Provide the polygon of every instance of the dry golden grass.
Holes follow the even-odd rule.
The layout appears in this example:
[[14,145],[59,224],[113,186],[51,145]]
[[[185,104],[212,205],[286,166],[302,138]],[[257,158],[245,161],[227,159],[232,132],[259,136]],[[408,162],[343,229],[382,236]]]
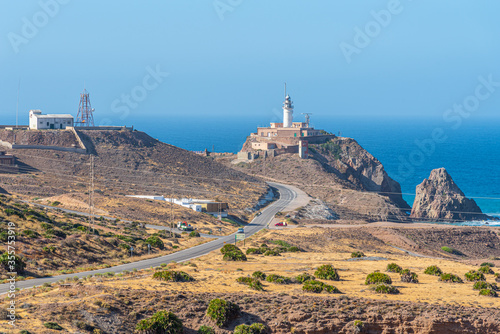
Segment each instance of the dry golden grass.
[[[403,252],[386,245],[373,252],[365,252],[365,256],[384,257],[388,260],[370,261],[366,260],[356,261],[348,261],[352,250],[348,243],[334,242],[322,252],[284,253],[280,256],[248,255],[248,262],[231,262],[223,261],[220,252],[216,251],[202,257],[183,264],[169,264],[168,268],[185,271],[196,278],[195,282],[179,284],[153,280],[150,273],[136,278],[104,280],[104,286],[140,288],[157,291],[167,290],[176,291],[235,293],[241,292],[250,293],[254,291],[236,282],[237,277],[250,275],[255,271],[259,270],[269,274],[278,274],[290,277],[306,272],[313,274],[316,268],[324,264],[330,264],[339,269],[340,281],[328,282],[349,296],[376,299],[422,302],[441,304],[452,304],[481,307],[500,307],[500,299],[480,297],[472,287],[473,283],[453,284],[438,281],[438,277],[424,274],[425,268],[431,265],[437,265],[445,272],[453,273],[462,277],[468,271],[477,267],[450,260],[412,257]],[[401,293],[397,295],[381,295],[371,292],[364,283],[366,276],[373,271],[385,272],[386,267],[391,261],[418,274],[419,284],[401,283],[399,274],[388,273]],[[263,240],[276,239],[294,233],[304,235],[318,233],[314,230],[297,228],[292,230],[280,231],[266,231],[246,240],[246,247],[239,245],[244,250],[251,244],[260,244]],[[265,291],[253,293],[284,292],[290,294],[303,294],[300,284],[281,285],[265,282]],[[494,275],[487,275],[487,282],[494,282]]]
[[[25,302],[43,309],[47,303],[58,303],[66,305],[83,302],[89,309],[96,308],[96,301],[121,289],[136,291],[145,290],[152,291],[160,295],[164,292],[195,293],[221,293],[268,294],[284,293],[297,296],[312,295],[303,292],[301,284],[280,285],[263,281],[264,291],[258,292],[236,282],[237,277],[249,276],[255,271],[260,270],[267,274],[277,274],[289,277],[294,277],[304,272],[313,274],[316,268],[324,264],[331,264],[339,270],[341,281],[324,281],[335,286],[345,295],[355,298],[364,298],[365,303],[375,303],[379,300],[384,300],[486,308],[500,308],[500,298],[479,297],[478,291],[472,289],[473,283],[453,284],[438,281],[438,277],[424,274],[425,268],[431,265],[437,265],[445,272],[453,273],[462,277],[468,271],[477,267],[447,259],[423,258],[411,256],[379,241],[365,240],[365,247],[372,247],[373,251],[363,251],[367,257],[385,257],[386,260],[371,261],[365,260],[349,261],[352,250],[357,240],[340,240],[333,240],[327,245],[314,245],[318,250],[294,253],[283,253],[279,256],[248,255],[248,262],[231,262],[223,261],[219,250],[185,263],[169,263],[167,269],[186,271],[195,278],[194,282],[177,283],[160,281],[152,279],[153,270],[147,269],[127,276],[106,278],[94,278],[83,282],[87,288],[96,292],[88,295],[79,295],[79,289],[66,289],[57,285],[50,289],[26,290],[17,299],[18,306]],[[402,283],[398,273],[387,273],[392,279],[394,284],[401,292],[397,295],[382,295],[371,292],[364,283],[367,274],[376,271],[385,272],[387,265],[392,262],[418,273],[419,284]],[[286,240],[293,245],[292,238],[305,240],[309,237],[318,235],[320,229],[297,228],[288,230],[262,231],[247,240],[245,247],[241,241],[237,245],[244,250],[250,247],[266,242],[272,247],[270,240]],[[40,319],[32,319],[33,315],[20,307],[18,314],[23,318],[22,322],[34,328],[43,326]],[[486,275],[488,283],[494,282],[494,275]],[[1,322],[0,329],[7,329],[6,324]]]

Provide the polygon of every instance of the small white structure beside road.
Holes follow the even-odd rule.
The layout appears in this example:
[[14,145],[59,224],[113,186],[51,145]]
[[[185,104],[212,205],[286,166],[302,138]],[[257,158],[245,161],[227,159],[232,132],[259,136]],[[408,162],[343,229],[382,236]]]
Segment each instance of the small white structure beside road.
[[199,204],[195,204],[193,203],[193,199],[185,199],[187,198],[180,199],[166,198],[163,196],[157,196],[137,195],[130,195],[126,197],[139,198],[153,200],[165,201],[191,209],[194,211],[198,212],[202,212],[202,206]]
[[227,217],[229,208],[228,203],[219,202],[215,202],[210,200],[206,200],[186,198],[179,199],[173,198],[166,198],[163,196],[136,195],[128,195],[127,197],[135,198],[139,198],[153,200],[165,201],[188,208],[196,212],[202,212],[210,214],[216,217]]
[[68,127],[74,127],[74,117],[69,114],[51,114],[43,115],[40,110],[30,110],[29,115],[29,128],[33,130],[48,129],[65,129]]

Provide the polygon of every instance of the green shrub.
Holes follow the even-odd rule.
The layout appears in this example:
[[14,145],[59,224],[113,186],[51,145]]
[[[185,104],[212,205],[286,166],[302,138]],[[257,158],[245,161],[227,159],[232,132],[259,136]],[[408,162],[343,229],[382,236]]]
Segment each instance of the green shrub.
[[397,273],[401,273],[402,269],[402,267],[401,267],[395,263],[391,263],[387,265],[386,271],[389,272]]
[[56,250],[55,246],[51,245],[52,246],[46,246],[42,248],[43,251],[49,253],[54,253]]
[[314,274],[317,277],[321,279],[339,281],[340,279],[339,275],[336,269],[331,265],[323,265],[318,268]]
[[24,219],[24,214],[16,209],[12,209],[8,208],[4,210],[4,213],[8,216],[12,215],[16,215],[21,218]]
[[340,159],[342,153],[342,149],[339,144],[331,140],[316,146],[320,149],[322,153],[328,153],[332,155],[336,160]]
[[365,282],[366,285],[373,284],[378,284],[382,283],[387,284],[392,284],[392,281],[390,277],[386,274],[378,272],[375,272],[368,274],[366,279]]
[[279,275],[273,274],[267,276],[266,281],[273,283],[280,284],[287,284],[292,283],[292,280],[290,278]]
[[240,307],[232,302],[217,298],[211,300],[208,306],[206,313],[207,317],[214,321],[218,327],[222,327],[228,324],[230,321],[238,316],[240,312]]
[[498,289],[497,285],[495,283],[491,284],[484,281],[478,281],[474,283],[473,288],[475,290],[489,289],[497,291]]
[[176,282],[190,282],[195,280],[193,277],[186,273],[182,271],[174,271],[166,270],[164,271],[158,271],[153,274],[153,278],[159,280],[169,281]]
[[440,276],[442,274],[442,270],[438,267],[434,265],[427,267],[424,272],[424,274],[432,275],[436,276]]
[[253,323],[253,324],[249,326],[245,324],[242,324],[235,327],[233,334],[262,334],[266,332],[266,327],[264,324],[258,323]]
[[256,271],[252,273],[252,277],[256,278],[260,280],[265,280],[266,278],[266,274],[261,271]]
[[440,276],[439,281],[441,281],[449,283],[463,283],[463,280],[458,276],[453,274],[447,273],[442,273]]
[[54,322],[47,322],[43,324],[44,326],[44,327],[55,330],[62,330],[63,328],[58,324]]
[[149,318],[139,321],[136,326],[136,331],[147,334],[179,334],[183,333],[183,326],[182,322],[174,313],[165,311],[159,311]]
[[281,246],[285,248],[288,248],[293,246],[291,245],[285,241],[281,240],[274,240],[272,241],[271,242],[271,243]]
[[53,229],[53,226],[51,224],[45,223],[41,223],[40,225],[42,229],[46,230],[47,231]]
[[299,247],[295,246],[290,246],[292,247],[287,248],[287,252],[300,252],[302,251]]
[[340,291],[335,287],[331,285],[326,284],[322,282],[314,280],[307,280],[304,284],[302,288],[303,291],[315,293],[319,293],[323,292],[330,293],[340,293]]
[[213,327],[203,325],[201,326],[200,326],[198,330],[198,334],[215,334],[215,331]]
[[356,331],[358,332],[362,331],[361,330],[364,326],[364,325],[363,321],[357,320],[356,319],[353,323],[353,327],[358,330]]
[[399,290],[395,287],[389,284],[388,284],[380,283],[382,284],[377,284],[370,287],[370,289],[378,293],[385,294],[398,294],[399,292]]
[[226,244],[221,248],[220,252],[223,254],[224,254],[231,252],[238,251],[242,252],[240,251],[242,250],[233,244]]
[[496,266],[492,263],[488,262],[485,262],[481,264],[480,267],[488,266],[489,267],[494,267]]
[[18,333],[23,334],[32,334],[32,333],[26,330],[22,330]]
[[247,261],[247,259],[246,255],[241,252],[241,250],[238,251],[228,252],[224,254],[223,259],[223,260],[228,261]]
[[418,283],[418,276],[416,273],[412,272],[408,269],[405,269],[400,272],[402,282],[411,283]]
[[223,255],[223,260],[228,261],[247,261],[246,255],[241,251],[241,249],[236,246],[232,244],[226,244],[220,250]]
[[358,258],[365,257],[365,254],[363,252],[359,251],[356,251],[351,253],[351,258]]
[[40,234],[35,231],[31,230],[23,230],[22,233],[24,235],[31,238],[36,239],[34,238],[39,238],[40,236]]
[[475,282],[476,281],[484,281],[486,280],[484,274],[480,272],[473,270],[471,270],[465,274],[465,277],[467,281]]
[[478,270],[478,272],[485,274],[494,274],[494,272],[491,268],[490,266],[481,266]]
[[151,246],[159,249],[162,250],[165,248],[163,242],[158,236],[154,235],[152,236],[151,236],[145,240],[146,243],[151,245]]
[[[8,252],[4,252],[0,257],[0,263],[4,268],[7,272],[17,272],[17,274],[21,274],[23,273],[26,266],[26,264],[19,256],[15,255],[9,255]],[[12,261],[14,261],[14,264],[12,264]]]
[[448,253],[455,255],[461,255],[459,256],[463,255],[463,253],[453,248],[445,246],[444,246],[440,248],[442,249],[442,250]]
[[192,231],[189,233],[189,237],[200,237],[200,233],[197,231]]
[[302,273],[304,274],[300,274],[294,279],[300,283],[305,283],[307,281],[311,280],[315,280],[315,278],[314,276],[307,273]]
[[249,248],[246,250],[246,254],[248,255],[255,254],[261,254],[261,253],[260,249],[254,248]]
[[496,297],[498,296],[496,292],[497,291],[495,291],[491,289],[483,289],[479,291],[479,295],[482,296]]
[[252,277],[239,277],[237,280],[238,283],[244,284],[248,286],[250,288],[254,290],[261,291],[263,290],[263,287],[261,282],[259,279]]
[[266,256],[279,256],[281,255],[279,250],[277,249],[268,249],[263,253],[265,257]]

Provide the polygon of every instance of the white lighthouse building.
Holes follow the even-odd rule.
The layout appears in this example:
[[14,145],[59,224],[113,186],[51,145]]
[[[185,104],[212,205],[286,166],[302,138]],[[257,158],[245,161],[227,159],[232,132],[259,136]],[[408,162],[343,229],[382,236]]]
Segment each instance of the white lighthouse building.
[[285,100],[283,106],[283,112],[284,116],[283,121],[283,127],[286,128],[292,127],[293,121],[293,104],[289,95],[286,95]]

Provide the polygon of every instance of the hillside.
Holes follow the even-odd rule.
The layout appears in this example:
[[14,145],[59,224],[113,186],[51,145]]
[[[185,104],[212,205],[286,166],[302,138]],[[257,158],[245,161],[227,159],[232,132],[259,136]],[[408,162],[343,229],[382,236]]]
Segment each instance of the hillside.
[[233,163],[230,158],[220,158],[227,164],[238,170],[253,176],[258,176],[296,185],[314,198],[318,198],[324,201],[342,219],[357,219],[370,221],[385,220],[407,221],[410,207],[402,198],[400,185],[388,176],[381,163],[354,140],[350,138],[336,138],[323,144],[310,145],[309,154],[309,159],[301,159],[295,154],[285,154],[267,158],[259,158],[249,163],[245,162]]
[[[499,255],[498,228],[436,227],[419,223],[418,228],[405,224],[392,224],[388,226],[372,225],[328,228],[299,228],[276,231],[264,230],[237,245],[247,254],[247,261],[225,261],[219,250],[185,263],[171,263],[166,266],[112,275],[98,275],[77,280],[71,279],[20,292],[16,297],[21,307],[18,311],[21,317],[17,324],[33,333],[52,333],[43,326],[47,323],[56,323],[69,332],[96,333],[148,333],[135,330],[136,324],[160,311],[172,311],[182,321],[184,333],[197,333],[201,326],[213,327],[216,333],[253,333],[236,331],[236,325],[257,323],[264,324],[268,331],[256,333],[294,333],[307,334],[342,333],[496,333],[500,330],[498,298],[482,296],[474,288],[475,283],[465,280],[464,274],[471,270],[477,270],[490,248],[477,243],[482,239],[489,240],[495,250],[490,255]],[[210,300],[220,297],[239,306],[241,311],[224,325],[218,326],[206,315]],[[393,246],[394,239],[400,238],[399,247],[406,248],[412,243],[411,236],[422,236],[425,242],[432,242],[432,253],[440,258],[417,257]],[[374,272],[387,274],[398,293],[392,294],[376,293],[365,282],[367,275]],[[316,281],[336,287],[340,292],[335,293],[304,291],[306,284],[299,281],[305,274],[316,277]],[[475,246],[464,255],[465,261],[457,261],[457,257],[444,255],[436,246],[454,241],[465,251]],[[424,273],[429,266],[438,266],[443,272],[456,274],[463,279],[464,283],[451,283],[440,280],[438,276]],[[159,280],[152,276],[167,270],[181,271],[193,277],[190,281]],[[418,282],[405,282],[399,273],[386,271],[392,262],[417,274]],[[240,277],[251,278],[256,271],[260,271],[262,291],[237,282]],[[323,265],[333,265],[338,278],[318,278],[317,270]],[[491,284],[500,279],[491,272],[485,275],[486,284]],[[352,258],[351,252],[362,251],[366,257]],[[272,254],[258,254],[255,249],[273,250]],[[276,274],[285,281],[272,281]],[[4,320],[0,325],[0,330],[8,327]],[[299,247],[299,251],[292,252],[290,246]],[[500,264],[496,256],[491,265]],[[4,301],[0,309],[5,309],[8,303]]]
[[[139,131],[83,130],[78,132],[88,151],[95,155],[95,175],[96,207],[107,212],[106,204],[101,208],[100,199],[106,196],[106,203],[113,202],[121,203],[124,195],[163,195],[167,197],[183,197],[228,201],[232,214],[242,219],[247,219],[247,213],[244,209],[255,205],[260,197],[267,192],[266,184],[246,174],[227,167],[210,159],[159,141]],[[50,150],[23,150],[9,151],[15,156],[24,174],[14,175],[0,174],[0,186],[10,193],[29,200],[69,194],[74,194],[82,201],[87,202],[90,177],[90,156],[76,153]],[[58,145],[63,141],[73,144],[75,139],[70,131],[48,131],[17,131],[17,137],[23,139],[23,144],[32,144],[49,146]],[[139,212],[140,206],[135,208],[136,214],[131,216],[131,220],[138,219],[159,221],[158,217],[150,217],[147,211]],[[194,219],[213,223],[212,217],[198,213]],[[0,130],[0,138],[10,138],[7,130]],[[181,216],[175,219],[193,219],[192,215]],[[164,222],[168,210],[163,210]]]
[[[65,213],[57,210],[47,210],[15,200],[8,196],[0,195],[0,241],[5,244],[8,240],[8,222],[13,223],[16,234],[16,241],[15,245],[16,253],[26,265],[25,270],[19,273],[19,279],[74,272],[107,267],[150,257],[168,254],[184,248],[193,246],[206,241],[202,238],[191,238],[187,235],[177,235],[172,237],[166,233],[142,228],[138,222],[123,222],[116,220],[98,219],[92,229],[87,218],[78,215]],[[7,273],[4,266],[0,265],[0,281],[8,278]],[[159,238],[162,242],[154,243],[149,238],[153,236]],[[147,243],[153,244],[152,251],[148,253]],[[130,256],[130,246],[134,247],[134,258]],[[2,249],[1,254],[6,250]]]

